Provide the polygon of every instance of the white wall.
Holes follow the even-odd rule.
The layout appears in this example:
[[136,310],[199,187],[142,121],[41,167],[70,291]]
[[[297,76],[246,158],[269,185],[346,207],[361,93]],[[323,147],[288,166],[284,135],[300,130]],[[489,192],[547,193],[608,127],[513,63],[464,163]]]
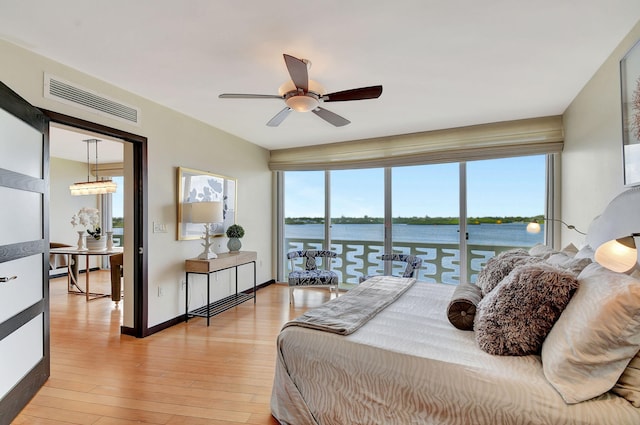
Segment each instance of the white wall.
[[[565,142],[562,157],[562,184],[561,207],[563,220],[586,232],[592,220],[601,212],[611,199],[624,190],[623,177],[621,105],[619,61],[640,37],[640,23],[638,23],[613,52],[564,113]],[[578,246],[585,239],[576,233],[562,228],[562,246],[572,242]]]
[[[6,42],[0,40],[0,80],[33,105],[143,136],[148,138],[149,189],[148,198],[148,222],[151,227],[153,222],[166,223],[168,233],[154,233],[149,229],[148,263],[149,267],[149,326],[153,326],[184,313],[184,293],[181,283],[184,279],[184,260],[200,254],[200,241],[176,241],[176,167],[182,166],[238,178],[237,222],[245,227],[246,233],[242,241],[244,249],[258,252],[257,281],[262,284],[276,276],[271,267],[272,262],[271,175],[267,165],[269,152],[248,142],[104,82]],[[141,108],[142,123],[139,127],[108,118],[48,99],[43,97],[43,76],[45,72],[125,103]],[[224,273],[217,278],[220,285],[230,287],[231,273]],[[240,278],[246,281],[244,287],[250,286],[247,278],[250,273],[243,273]],[[125,325],[130,320],[125,309]],[[201,297],[194,292],[193,301]],[[69,233],[74,235],[73,229],[69,225]],[[160,287],[163,296],[158,296]]]

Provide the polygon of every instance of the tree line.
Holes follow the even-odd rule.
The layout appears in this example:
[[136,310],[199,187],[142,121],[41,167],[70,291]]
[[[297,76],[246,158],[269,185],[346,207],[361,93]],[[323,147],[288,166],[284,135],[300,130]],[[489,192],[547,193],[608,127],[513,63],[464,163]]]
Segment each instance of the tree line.
[[[476,217],[467,217],[467,225],[514,223],[527,223],[536,220],[540,223],[544,222],[544,215],[531,216],[533,217],[513,216],[506,216],[500,217],[496,216]],[[426,225],[459,225],[459,217],[417,217],[395,217],[391,221],[395,224]],[[384,218],[380,217],[370,217],[366,215],[362,217],[347,217],[343,216],[331,219],[331,224],[384,224]],[[285,224],[290,225],[317,224],[323,224],[326,220],[322,217],[285,217]]]

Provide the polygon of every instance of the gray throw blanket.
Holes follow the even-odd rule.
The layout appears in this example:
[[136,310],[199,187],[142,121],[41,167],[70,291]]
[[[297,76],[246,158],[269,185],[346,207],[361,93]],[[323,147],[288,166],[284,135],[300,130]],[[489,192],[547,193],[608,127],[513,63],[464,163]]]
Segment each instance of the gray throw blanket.
[[353,333],[379,312],[392,303],[415,283],[416,279],[387,276],[376,276],[367,280],[345,294],[305,313],[301,316],[284,324],[283,329],[289,326],[298,326],[345,335]]

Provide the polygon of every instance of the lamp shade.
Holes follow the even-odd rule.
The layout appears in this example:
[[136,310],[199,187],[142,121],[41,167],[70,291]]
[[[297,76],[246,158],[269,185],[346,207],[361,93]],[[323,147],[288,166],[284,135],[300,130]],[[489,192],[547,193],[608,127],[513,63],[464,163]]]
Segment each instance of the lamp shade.
[[633,236],[629,236],[609,241],[601,245],[595,252],[595,260],[603,266],[613,271],[623,273],[631,270],[636,264],[638,260],[635,242]]
[[195,203],[188,203],[184,204],[185,210],[183,211],[185,216],[184,218],[186,222],[193,223],[217,223],[223,221],[223,209],[222,202],[197,202]]
[[526,231],[529,233],[537,234],[538,233],[541,231],[541,227],[539,223],[536,221],[534,221],[527,224]]

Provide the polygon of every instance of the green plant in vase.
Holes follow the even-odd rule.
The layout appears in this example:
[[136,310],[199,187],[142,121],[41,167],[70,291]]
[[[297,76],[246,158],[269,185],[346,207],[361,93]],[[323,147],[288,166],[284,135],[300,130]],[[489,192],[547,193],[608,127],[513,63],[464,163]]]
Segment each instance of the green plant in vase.
[[[85,250],[87,247],[90,250],[103,250],[106,246],[106,242],[102,237],[102,230],[100,226],[100,217],[98,209],[94,208],[82,207],[77,213],[72,216],[71,224],[75,227],[80,227],[84,229],[78,231],[79,236],[78,245],[78,250]],[[86,240],[83,240],[86,232]]]
[[245,232],[242,226],[236,224],[232,224],[234,225],[229,226],[226,231],[226,235],[229,239],[227,243],[227,247],[230,252],[235,252],[239,251],[241,247],[241,243],[240,239],[244,236]]

